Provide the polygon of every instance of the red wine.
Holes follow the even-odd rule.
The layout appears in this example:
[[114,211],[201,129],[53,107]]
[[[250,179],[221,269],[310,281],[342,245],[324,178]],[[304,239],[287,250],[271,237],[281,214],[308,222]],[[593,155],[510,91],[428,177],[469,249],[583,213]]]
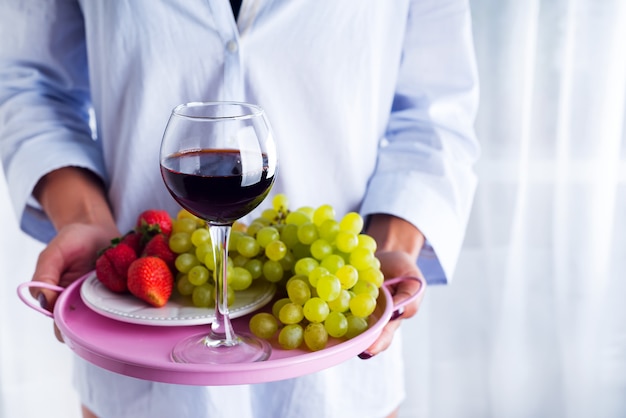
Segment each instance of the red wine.
[[161,172],[166,186],[176,201],[191,213],[203,219],[222,224],[229,224],[249,213],[261,203],[269,192],[275,178],[275,171],[269,172],[267,156],[236,150],[197,150],[173,154],[162,161]]

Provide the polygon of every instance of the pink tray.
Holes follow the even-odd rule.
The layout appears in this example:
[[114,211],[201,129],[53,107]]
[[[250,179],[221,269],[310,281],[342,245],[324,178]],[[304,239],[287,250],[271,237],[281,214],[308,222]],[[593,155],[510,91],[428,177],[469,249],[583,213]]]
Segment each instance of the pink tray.
[[[80,295],[80,288],[87,275],[65,289],[39,282],[27,282],[18,286],[18,296],[28,306],[52,318],[63,335],[66,345],[82,358],[105,369],[132,377],[159,382],[194,385],[224,385],[247,384],[281,380],[315,372],[338,364],[360,354],[376,340],[391,317],[394,310],[400,308],[418,297],[425,287],[421,279],[414,277],[403,277],[386,281],[380,292],[377,309],[371,316],[370,328],[362,334],[347,341],[330,339],[327,348],[314,352],[299,349],[293,350],[282,350],[273,343],[271,358],[262,362],[219,365],[213,364],[202,365],[174,363],[170,357],[170,351],[177,341],[207,329],[207,325],[167,327],[134,324],[111,319],[97,313],[85,305]],[[24,296],[28,287],[48,288],[60,292],[53,314],[37,306],[32,298]],[[406,280],[418,280],[421,284],[419,291],[412,297],[394,306],[388,286]],[[247,332],[250,314],[232,321],[236,332]]]

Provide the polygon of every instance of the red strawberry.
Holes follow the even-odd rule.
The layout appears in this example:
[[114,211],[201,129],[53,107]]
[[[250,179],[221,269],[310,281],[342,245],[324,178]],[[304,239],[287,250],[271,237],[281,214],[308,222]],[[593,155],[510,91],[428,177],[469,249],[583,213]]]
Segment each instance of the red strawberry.
[[172,220],[168,212],[164,210],[150,209],[141,213],[137,219],[136,230],[146,233],[150,233],[159,232],[169,236],[172,230]]
[[175,260],[177,255],[171,250],[169,246],[168,239],[164,234],[160,233],[150,239],[144,248],[141,255],[145,257],[146,256],[153,256],[158,257],[164,260],[172,272],[174,272],[175,266]]
[[127,291],[127,272],[130,265],[137,259],[137,255],[132,247],[122,243],[117,244],[113,244],[105,249],[99,256],[96,261],[96,275],[98,279],[106,287],[112,291],[118,293],[123,293]]
[[161,307],[166,304],[172,292],[174,279],[173,275],[165,262],[161,258],[149,256],[147,257],[140,257],[131,264],[128,271],[128,288],[131,293],[138,298],[156,307]]
[[136,231],[132,230],[119,239],[119,242],[127,245],[134,249],[138,257],[142,253],[144,245],[144,238],[142,234]]

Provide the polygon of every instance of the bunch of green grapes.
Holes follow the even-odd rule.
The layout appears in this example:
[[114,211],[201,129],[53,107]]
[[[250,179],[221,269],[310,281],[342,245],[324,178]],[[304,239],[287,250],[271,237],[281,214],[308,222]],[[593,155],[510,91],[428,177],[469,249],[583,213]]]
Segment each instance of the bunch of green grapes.
[[[172,223],[172,233],[169,239],[169,249],[176,254],[175,265],[177,271],[176,280],[176,289],[179,294],[189,297],[195,307],[215,307],[215,283],[213,277],[215,265],[212,242],[210,233],[204,221],[185,210],[181,209]],[[252,247],[245,247],[242,253],[237,250],[239,239],[243,237],[243,244],[247,240],[246,227],[240,223],[235,223],[229,244],[229,254],[227,266],[228,288],[228,304],[232,305],[238,292],[249,288],[254,280],[264,277],[262,270],[266,258],[259,249],[261,248],[254,238],[254,246],[258,250],[253,253],[249,251]],[[263,236],[258,237],[262,240]]]
[[[272,208],[266,210],[246,228],[238,228],[232,247],[234,266],[241,265],[251,273],[253,281],[257,276],[278,284],[281,297],[272,305],[272,313],[266,312],[256,314],[251,319],[249,325],[251,331],[260,338],[271,339],[278,333],[278,344],[285,349],[293,349],[305,345],[314,352],[325,347],[329,337],[348,339],[360,334],[368,328],[368,317],[374,312],[379,291],[384,279],[379,262],[375,255],[376,243],[372,237],[362,233],[363,219],[357,212],[349,212],[338,220],[332,205],[323,205],[316,208],[303,207],[293,211],[289,211],[286,196],[279,193],[272,201]],[[256,267],[249,270],[248,263],[254,263]]]

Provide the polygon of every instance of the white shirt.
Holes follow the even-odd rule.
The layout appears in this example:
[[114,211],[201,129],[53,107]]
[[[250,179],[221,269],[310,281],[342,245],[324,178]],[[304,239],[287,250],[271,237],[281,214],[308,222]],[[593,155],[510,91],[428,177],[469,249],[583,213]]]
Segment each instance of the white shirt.
[[[53,229],[30,195],[39,178],[55,168],[71,165],[89,168],[104,178],[121,232],[130,229],[139,211],[152,207],[179,210],[162,183],[158,165],[159,144],[171,109],[181,103],[195,101],[235,100],[255,102],[265,109],[275,130],[281,168],[273,192],[286,192],[292,207],[331,203],[339,214],[358,209],[362,214],[390,213],[412,222],[424,233],[428,244],[418,261],[430,283],[445,282],[452,278],[476,184],[472,166],[480,152],[473,129],[478,89],[467,0],[371,0],[315,1],[245,0],[236,23],[228,1],[103,0],[28,2],[9,0],[0,4],[0,152],[15,210],[23,230],[44,241],[53,236]],[[378,385],[389,384],[399,395],[381,398],[380,416],[397,404],[402,391],[398,382],[399,358],[382,370],[356,358],[350,372],[358,379],[374,376]],[[358,404],[347,403],[338,416],[357,416]],[[364,398],[378,393],[380,388],[361,387]],[[393,356],[393,349],[380,358]],[[337,372],[336,380],[347,373]]]

